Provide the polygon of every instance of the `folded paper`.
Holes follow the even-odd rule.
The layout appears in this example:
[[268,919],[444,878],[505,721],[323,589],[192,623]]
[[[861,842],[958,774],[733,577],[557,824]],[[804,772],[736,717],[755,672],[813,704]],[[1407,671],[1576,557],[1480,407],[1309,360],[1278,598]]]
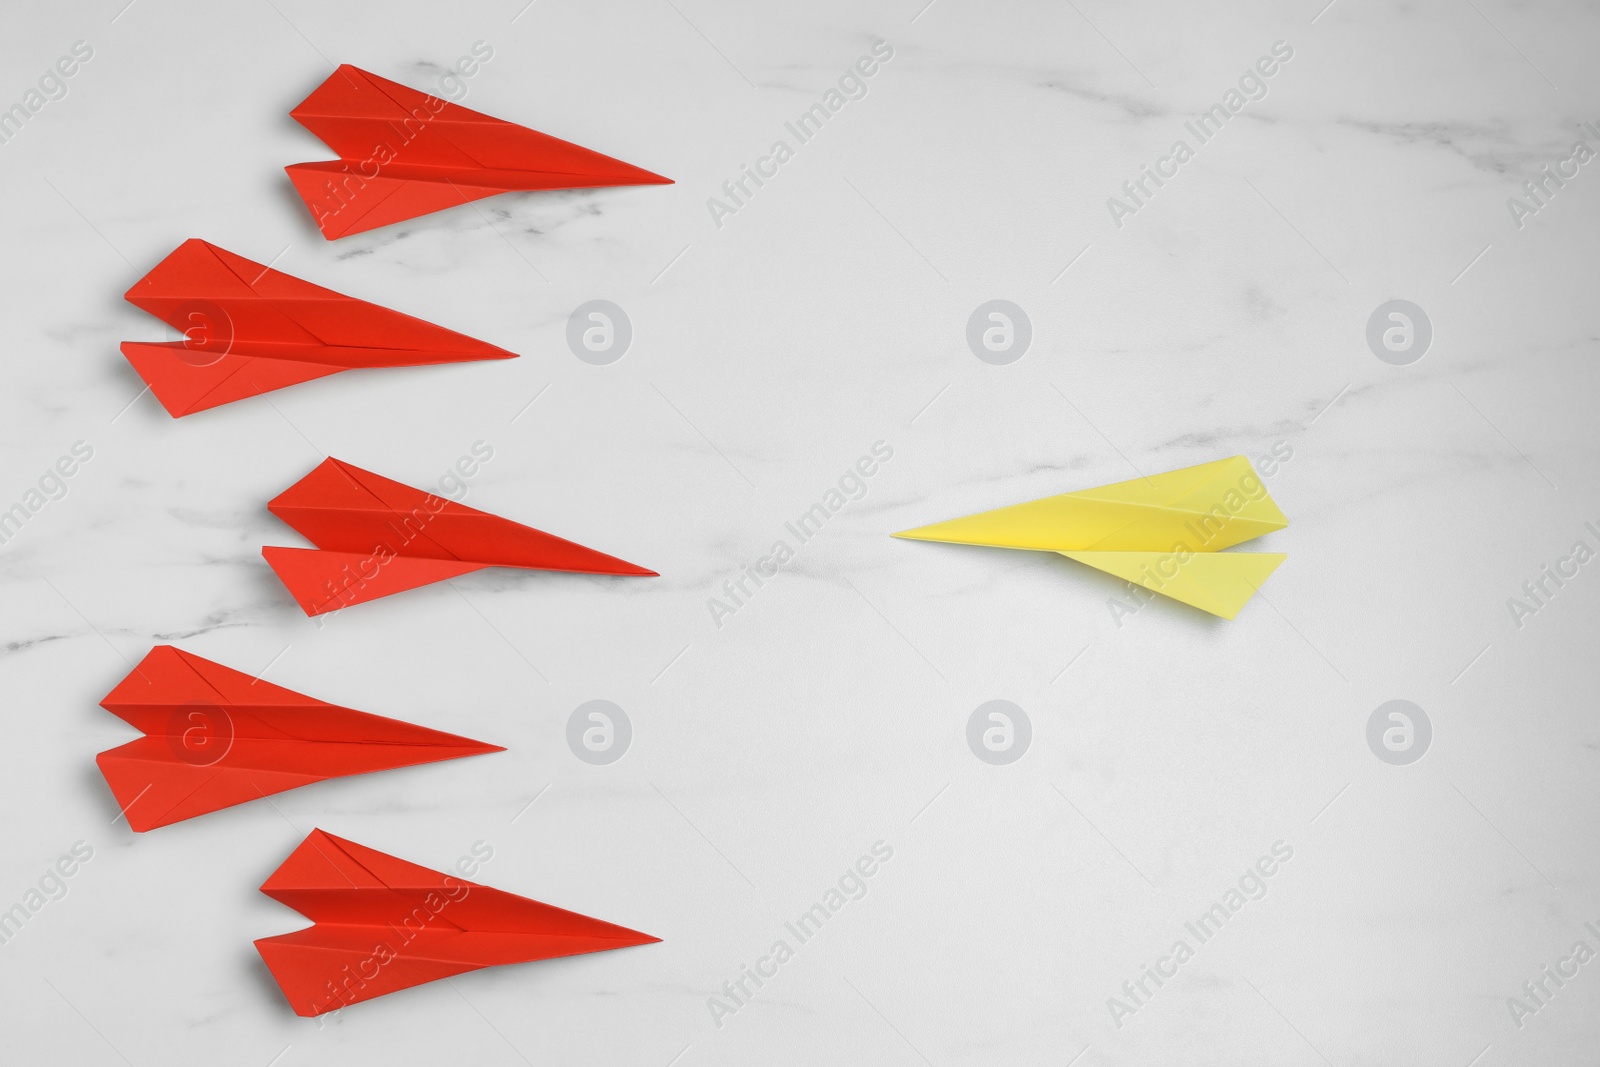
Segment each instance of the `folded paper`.
[[500,751],[501,747],[322,702],[164,644],[151,650],[102,702],[103,707],[142,731],[147,736],[97,755],[97,763],[133,830],[141,832],[322,780]]
[[254,944],[297,1015],[315,1016],[382,995],[481,968],[583,954],[657,942],[659,938],[420,866],[315,829],[262,885],[260,891],[309,918],[316,925],[288,934],[258,939]]
[[285,170],[326,238],[332,240],[509,191],[565,189],[671,183],[670,179],[543,133],[467,109],[344,64],[292,111],[291,116],[339,155],[340,159],[290,165]]
[[425,365],[515,358],[516,354],[403,314],[325,289],[196,239],[187,240],[126,292],[126,300],[185,334],[183,340],[157,343],[124,341],[120,349],[169,414],[178,417],[349,369]]
[[489,567],[504,567],[610,575],[656,576],[656,572],[504,518],[471,508],[330,458],[269,503],[267,509],[317,546],[313,549],[265,546],[262,554],[307,615],[316,615]]
[[1225,618],[1233,618],[1286,555],[1220,551],[1289,525],[1245,456],[1237,457],[1081,491],[1062,494],[897,533],[902,538],[1055,552],[1148,589]]

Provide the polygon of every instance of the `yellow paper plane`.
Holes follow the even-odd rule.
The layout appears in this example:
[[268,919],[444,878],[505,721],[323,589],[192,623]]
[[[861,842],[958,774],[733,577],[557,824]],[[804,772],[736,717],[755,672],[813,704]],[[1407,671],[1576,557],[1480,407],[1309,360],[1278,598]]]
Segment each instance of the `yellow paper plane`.
[[1286,556],[1282,554],[1220,551],[1289,525],[1245,456],[1236,457],[1087,490],[1062,494],[897,533],[900,538],[1055,552],[1226,619],[1232,619]]

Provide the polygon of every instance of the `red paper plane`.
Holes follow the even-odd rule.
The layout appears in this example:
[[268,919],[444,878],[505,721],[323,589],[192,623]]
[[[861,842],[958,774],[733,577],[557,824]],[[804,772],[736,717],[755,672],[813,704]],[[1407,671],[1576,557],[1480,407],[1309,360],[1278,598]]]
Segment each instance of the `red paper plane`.
[[541,531],[398,483],[331,457],[267,504],[270,511],[318,547],[310,549],[264,546],[263,555],[307,615],[317,615],[491,566],[613,575],[657,576],[655,572]]
[[294,164],[284,168],[327,240],[339,238],[509,191],[565,189],[671,183],[670,179],[548,135],[467,109],[344,64],[291,112],[291,116],[341,156],[338,160]]
[[120,349],[171,416],[177,417],[353,368],[425,365],[515,358],[516,354],[424,321],[316,286],[197,239],[187,240],[124,294],[128,301],[185,334],[182,341],[154,343],[124,341]]
[[103,701],[101,706],[144,732],[145,737],[97,755],[97,762],[133,830],[141,832],[322,780],[505,750],[497,746],[318,701],[173,647],[157,645]]
[[317,924],[293,933],[258,939],[254,943],[297,1015],[315,1016],[392,992],[485,967],[568,956],[658,942],[658,938],[420,866],[315,829],[261,886],[261,891]]

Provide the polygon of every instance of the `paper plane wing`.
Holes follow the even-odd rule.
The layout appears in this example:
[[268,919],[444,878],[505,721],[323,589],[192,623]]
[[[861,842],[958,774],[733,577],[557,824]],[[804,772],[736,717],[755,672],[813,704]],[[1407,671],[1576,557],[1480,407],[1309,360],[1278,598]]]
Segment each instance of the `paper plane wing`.
[[314,615],[491,566],[613,575],[654,576],[655,572],[544,532],[399,483],[331,457],[268,504],[268,509],[318,547],[313,550],[265,546],[263,555],[306,613]]
[[1223,618],[1233,619],[1266,579],[1286,558],[1285,554],[1232,552],[1192,554],[1186,560],[1170,552],[1095,552],[1061,552],[1069,558]]
[[403,314],[322,288],[194,238],[183,243],[127,292],[126,300],[185,334],[182,342],[124,342],[121,350],[169,413],[176,417],[352,368],[407,366],[515,358],[516,354]]
[[260,891],[311,919],[315,925],[297,932],[256,940],[257,948],[297,1015],[314,1016],[402,989],[484,967],[554,958],[657,942],[656,937],[429,869],[315,829],[262,885]]
[[132,828],[141,832],[317,781],[504,750],[498,746],[322,702],[164,644],[153,648],[101,703],[103,707],[145,733],[144,737],[98,755],[96,761]]
[[468,109],[344,64],[290,113],[292,117],[329,146],[340,160],[295,164],[285,169],[327,240],[361,232],[504,192],[670,183],[670,179],[543,133]]
[[1169,552],[1180,542],[1192,552],[1215,552],[1287,526],[1287,521],[1244,456],[1237,457],[1087,490],[1066,493],[897,533],[902,538],[1063,552],[1088,551]]

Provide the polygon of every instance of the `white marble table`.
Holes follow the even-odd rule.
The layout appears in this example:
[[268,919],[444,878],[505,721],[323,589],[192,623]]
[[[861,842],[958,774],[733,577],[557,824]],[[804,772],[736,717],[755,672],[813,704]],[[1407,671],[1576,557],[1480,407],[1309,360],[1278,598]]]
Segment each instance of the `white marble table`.
[[[1590,1064],[1600,1043],[1600,962],[1563,964],[1579,940],[1600,952],[1596,682],[1600,564],[1586,565],[1519,621],[1507,602],[1600,526],[1594,288],[1600,169],[1567,160],[1577,139],[1600,150],[1595,10],[1579,3],[1300,4],[833,2],[760,7],[712,0],[458,5],[98,0],[4,15],[2,105],[20,101],[81,40],[93,51],[0,148],[5,305],[0,510],[24,502],[29,518],[4,544],[1,910],[22,901],[75,842],[93,853],[0,949],[6,1061],[151,1065],[927,1063],[931,1064]],[[294,1017],[249,942],[305,923],[255,889],[313,826],[439,868],[484,842],[494,851],[477,880],[660,935],[661,945],[484,971],[361,1004],[320,1022]],[[508,753],[317,785],[138,836],[122,822],[92,756],[135,735],[96,703],[156,643],[169,643],[321,698],[501,743]],[[172,336],[120,294],[188,236],[522,353],[514,362],[345,374],[183,419],[165,416],[118,353],[118,342]],[[330,154],[286,115],[340,61],[427,89],[480,40],[494,50],[458,99],[676,178],[674,186],[508,196],[325,243],[280,168]],[[1119,583],[1061,559],[890,540],[891,530],[1240,453],[1259,460],[1278,449],[1269,488],[1293,523],[1261,544],[1290,559],[1231,624],[1164,601],[1117,619]],[[493,447],[466,500],[657,569],[658,580],[612,580],[489,571],[349,610],[321,626],[301,614],[260,558],[261,545],[302,543],[263,504],[329,454],[415,485],[433,484],[478,441]],[[715,621],[709,604],[878,443],[892,454],[778,574]],[[567,317],[593,298],[625,308],[634,336],[622,359],[597,367],[568,350]],[[567,719],[590,699],[615,701],[633,725],[624,758],[593,767],[568,750]],[[1368,718],[1393,698],[1422,707],[1433,732],[1424,758],[1393,766],[1368,747]],[[968,348],[968,316],[995,298],[1021,306],[1033,333],[1023,358],[996,366]],[[968,749],[968,717],[997,698],[1025,710],[1032,736],[1021,760],[992,766]],[[1394,298],[1423,308],[1433,336],[1423,359],[1395,365],[1368,347],[1368,317]],[[891,52],[808,140],[788,129],[880,42]],[[48,499],[27,495],[77,441],[93,453]],[[1570,175],[1540,206],[1520,191],[1546,164]],[[833,899],[839,909],[803,943],[785,924]],[[1185,924],[1239,904],[1203,941]]]

